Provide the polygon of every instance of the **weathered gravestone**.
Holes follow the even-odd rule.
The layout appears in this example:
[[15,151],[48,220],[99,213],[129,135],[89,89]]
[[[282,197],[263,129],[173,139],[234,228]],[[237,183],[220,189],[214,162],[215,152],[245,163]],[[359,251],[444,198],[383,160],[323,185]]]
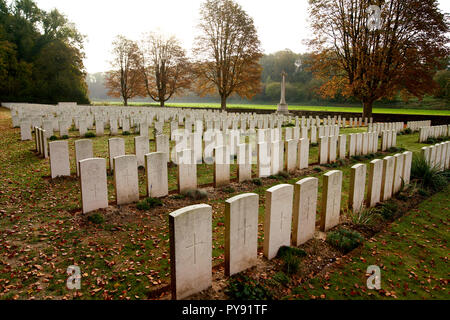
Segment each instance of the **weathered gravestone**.
[[298,181],[295,185],[293,212],[293,226],[292,241],[293,245],[298,246],[313,238],[315,230],[318,187],[318,178],[310,177]]
[[394,170],[393,185],[393,189],[392,193],[393,195],[399,192],[402,184],[403,172],[404,155],[402,154],[396,154],[394,155],[395,163]]
[[251,180],[252,176],[252,153],[251,146],[248,144],[239,144],[237,147],[237,152],[238,166],[237,173],[239,182],[243,182],[249,180]]
[[189,149],[185,149],[178,153],[178,164],[177,168],[178,168],[177,174],[178,184],[178,192],[183,194],[190,190],[194,190],[197,189],[197,165],[195,161],[194,154],[193,150]]
[[247,193],[226,200],[225,205],[225,275],[230,276],[256,265],[257,259],[258,224],[259,195],[252,193]]
[[170,240],[171,289],[172,293],[172,299],[183,299],[191,295],[207,289],[212,285],[212,207],[205,204],[200,204],[183,208],[173,212],[169,216]]
[[50,163],[51,175],[52,179],[61,176],[70,176],[70,169],[69,152],[68,141],[54,141],[49,143]]
[[81,175],[80,174],[80,169],[79,162],[84,159],[93,158],[93,149],[92,140],[84,139],[83,140],[79,140],[75,141],[75,152],[76,160],[77,176]]
[[117,205],[127,204],[139,201],[138,171],[137,168],[137,160],[135,155],[124,155],[122,156],[118,156],[113,159],[114,163],[114,180],[116,196]]
[[139,136],[134,138],[135,153],[137,160],[137,166],[140,167],[145,165],[145,155],[149,153],[149,141],[148,137],[144,136]]
[[112,138],[108,140],[108,145],[109,163],[109,167],[112,172],[114,167],[113,159],[116,157],[125,155],[125,143],[124,139],[120,138]]
[[383,159],[383,173],[382,178],[381,197],[381,201],[385,201],[390,199],[392,195],[393,185],[394,172],[395,166],[395,158],[391,156],[388,156]]
[[294,187],[289,184],[283,184],[272,187],[266,191],[266,209],[264,225],[264,242],[263,246],[264,252],[264,256],[269,260],[274,258],[277,254],[280,247],[290,245],[293,196]]
[[381,193],[382,180],[383,170],[383,160],[379,159],[375,159],[369,163],[369,175],[368,188],[367,207],[373,207],[380,201]]
[[81,160],[79,162],[82,208],[83,213],[88,213],[95,210],[108,207],[107,177],[106,174],[106,160],[102,158],[91,158],[87,159]]
[[327,172],[328,173],[324,174],[323,191],[322,205],[321,218],[321,230],[325,232],[339,224],[340,213],[341,195],[343,174],[342,171],[336,170]]
[[214,168],[214,187],[217,188],[226,185],[230,184],[230,151],[229,153],[230,148],[227,146],[219,146],[214,148],[214,157],[215,161]]
[[412,159],[413,155],[411,151],[407,151],[403,153],[404,157],[403,173],[402,174],[403,180],[405,184],[406,185],[410,183],[411,169],[412,163]]
[[163,197],[168,195],[168,171],[166,158],[166,154],[162,152],[157,152],[153,153],[145,154],[146,166],[147,188],[147,193],[148,197],[158,198]]
[[359,213],[363,208],[365,190],[366,172],[366,164],[358,164],[351,167],[351,174],[349,196],[349,206],[355,213]]

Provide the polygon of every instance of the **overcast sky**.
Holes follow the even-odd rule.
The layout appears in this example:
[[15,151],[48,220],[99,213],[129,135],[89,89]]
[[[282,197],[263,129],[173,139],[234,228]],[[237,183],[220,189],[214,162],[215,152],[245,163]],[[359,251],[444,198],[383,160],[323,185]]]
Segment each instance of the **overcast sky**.
[[[184,47],[189,50],[197,33],[196,26],[199,20],[199,7],[204,0],[61,0],[35,0],[40,8],[48,11],[55,8],[67,16],[70,21],[74,22],[81,33],[87,36],[85,43],[85,67],[89,73],[104,71],[108,70],[112,40],[116,35],[121,34],[131,39],[136,40],[140,39],[143,32],[155,31],[157,29],[176,36],[182,41]],[[303,40],[308,38],[310,33],[308,25],[307,0],[236,0],[254,20],[263,49],[265,53],[271,53],[288,48],[295,52],[305,52],[306,50]],[[440,0],[440,8],[445,12],[450,13],[450,0]]]

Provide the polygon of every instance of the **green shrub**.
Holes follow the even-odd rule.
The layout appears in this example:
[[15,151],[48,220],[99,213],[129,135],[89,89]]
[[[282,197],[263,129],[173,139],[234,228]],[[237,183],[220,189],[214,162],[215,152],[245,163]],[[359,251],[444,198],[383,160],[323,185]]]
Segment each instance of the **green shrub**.
[[281,259],[283,262],[282,268],[285,273],[290,274],[294,274],[298,272],[300,264],[300,258],[306,256],[306,252],[304,250],[292,247],[283,246],[279,250],[277,254],[277,257]]
[[49,139],[50,141],[54,141],[59,139],[54,135],[52,135]]
[[192,190],[188,190],[185,195],[191,199],[194,200],[203,200],[208,198],[208,194],[207,191],[203,190],[196,189]]
[[409,128],[407,128],[403,130],[403,134],[412,134],[412,130]]
[[170,197],[173,199],[184,199],[186,196],[187,195],[181,194],[177,194]]
[[285,286],[289,284],[290,280],[290,278],[283,272],[279,272],[275,274],[272,279],[281,284]]
[[289,173],[285,171],[282,171],[278,173],[277,177],[279,180],[286,179],[290,177]]
[[221,190],[222,192],[229,193],[234,193],[236,191],[233,187],[229,186],[225,186],[227,187],[222,187]]
[[230,299],[235,300],[271,300],[273,297],[269,290],[263,285],[257,281],[246,276],[238,274],[231,277],[228,281],[227,287],[224,292],[227,294]]
[[288,123],[288,124],[281,126],[284,127],[295,127],[295,124],[293,123]]
[[131,135],[132,134],[128,131],[124,131],[123,130],[122,135],[127,136]]
[[140,210],[148,210],[152,208],[153,208],[164,205],[160,199],[156,198],[149,197],[137,203],[136,207]]
[[353,224],[358,225],[372,225],[374,222],[377,215],[376,209],[372,208],[363,208],[360,212],[349,211],[349,215],[351,220]]
[[96,137],[96,134],[92,132],[88,132],[85,134],[85,138],[91,138]]
[[421,187],[418,191],[419,195],[424,196],[422,197],[426,197],[430,196],[430,193],[426,190],[422,188]]
[[394,218],[397,215],[398,211],[398,207],[397,203],[391,200],[390,200],[380,205],[380,207],[376,208],[376,212],[380,214],[385,220],[390,220]]
[[61,136],[61,139],[65,139],[63,140],[69,139],[69,136],[68,135],[65,135]]
[[262,180],[258,178],[256,178],[252,180],[252,183],[258,186],[261,186],[262,184]]
[[318,167],[314,167],[313,170],[317,172],[322,172],[323,171],[322,168]]
[[350,230],[341,229],[328,233],[326,241],[331,245],[344,253],[348,253],[349,252],[361,245],[364,239],[358,232]]
[[87,219],[91,222],[95,224],[102,224],[104,222],[104,218],[101,214],[97,213],[92,213],[94,214],[89,215]]
[[428,164],[423,154],[414,154],[411,167],[411,179],[415,180],[423,187],[431,190],[436,191],[440,190],[446,186],[448,182],[445,172],[440,172],[439,169]]
[[353,159],[351,160],[358,161],[362,161],[363,159],[363,157],[358,155],[355,155],[351,157]]

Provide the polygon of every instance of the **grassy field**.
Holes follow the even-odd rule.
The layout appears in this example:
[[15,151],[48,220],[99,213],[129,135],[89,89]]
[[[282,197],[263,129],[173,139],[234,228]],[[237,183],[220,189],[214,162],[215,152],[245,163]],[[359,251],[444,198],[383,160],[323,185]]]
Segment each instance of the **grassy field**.
[[[336,267],[330,270],[325,277],[317,277],[295,289],[294,294],[284,298],[319,299],[442,299],[448,300],[448,262],[449,254],[448,250],[449,232],[449,202],[448,198],[450,187],[421,203],[418,208],[413,210],[395,222],[386,230],[365,243],[363,248],[359,249]],[[381,291],[367,290],[365,272],[368,265],[378,265],[381,270]]]
[[[397,114],[426,115],[443,115],[450,116],[450,104],[447,110],[419,109],[397,108],[382,108],[376,107],[373,111],[374,113]],[[353,113],[362,113],[362,107],[349,107],[327,106],[313,106],[289,105],[289,110],[314,111],[346,112]],[[166,105],[170,107],[182,107],[187,108],[191,107],[202,108],[220,108],[220,104],[214,103],[167,103]],[[274,110],[278,109],[276,105],[248,104],[227,104],[228,109],[238,108],[257,109]],[[123,105],[121,102],[95,102],[94,105]],[[149,106],[159,106],[159,104],[153,104],[133,103],[129,106],[138,106],[142,105]]]
[[[265,192],[271,186],[283,183],[294,183],[307,176],[319,177],[319,212],[321,202],[322,176],[330,167],[314,165],[317,160],[318,147],[311,147],[309,168],[284,177],[280,176],[263,179],[259,182],[232,183],[230,187],[216,190],[211,187],[213,180],[213,167],[209,165],[200,165],[197,172],[199,184],[210,194],[207,200],[191,200],[176,194],[176,167],[169,166],[169,185],[171,195],[162,199],[163,206],[146,211],[138,211],[135,204],[124,206],[116,206],[112,176],[108,175],[108,185],[110,208],[87,215],[81,214],[80,187],[75,172],[74,141],[78,139],[77,132],[71,131],[69,141],[72,177],[50,180],[49,159],[41,159],[35,155],[33,141],[20,142],[20,130],[11,128],[11,118],[8,110],[0,107],[0,173],[0,299],[74,299],[137,299],[162,298],[168,293],[164,288],[170,283],[168,227],[168,213],[194,203],[207,203],[213,207],[213,265],[218,266],[224,262],[224,200],[241,193],[254,192],[260,194],[259,235],[259,250],[262,250]],[[67,267],[75,264],[81,267],[82,275],[82,289],[76,293],[67,290],[65,285]],[[353,159],[344,161],[339,169],[343,171],[344,176],[342,206],[345,212],[348,198],[350,167],[357,163],[368,163],[370,158],[362,158],[357,161]],[[398,136],[397,146],[417,152],[424,144],[417,143],[418,134]],[[93,138],[94,156],[107,158],[107,136]],[[140,169],[139,178],[141,199],[145,198],[145,175]],[[127,154],[133,153],[133,136],[124,136]],[[342,129],[342,133],[367,130],[363,129]],[[231,167],[232,178],[236,177],[236,166]],[[150,141],[150,151],[155,151],[155,142]],[[169,129],[167,125],[164,129],[167,134]]]

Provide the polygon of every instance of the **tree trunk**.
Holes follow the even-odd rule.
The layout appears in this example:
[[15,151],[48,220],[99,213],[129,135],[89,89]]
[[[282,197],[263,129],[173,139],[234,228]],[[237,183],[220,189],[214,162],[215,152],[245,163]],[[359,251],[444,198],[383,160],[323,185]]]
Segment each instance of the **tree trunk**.
[[371,101],[363,101],[363,118],[368,118],[372,117],[372,108],[373,102]]
[[124,97],[124,106],[128,106],[128,99]]
[[165,101],[164,100],[160,100],[160,107],[165,107]]
[[221,99],[221,110],[224,111],[226,110],[226,99],[228,99],[224,96],[222,96]]

